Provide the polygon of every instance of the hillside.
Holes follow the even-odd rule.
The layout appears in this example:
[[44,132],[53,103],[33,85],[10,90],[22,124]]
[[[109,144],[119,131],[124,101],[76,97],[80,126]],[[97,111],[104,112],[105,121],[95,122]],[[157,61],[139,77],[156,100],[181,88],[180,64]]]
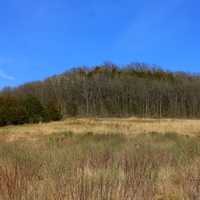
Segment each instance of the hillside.
[[191,74],[170,72],[166,71],[154,66],[143,64],[132,64],[121,67],[110,63],[89,68],[83,67],[70,70],[60,75],[54,76],[42,81],[25,84],[16,88],[8,88],[1,91],[0,98],[0,125],[16,124],[44,122],[58,120],[65,116],[72,117],[125,117],[131,116],[140,117],[169,118],[200,118],[200,76]]

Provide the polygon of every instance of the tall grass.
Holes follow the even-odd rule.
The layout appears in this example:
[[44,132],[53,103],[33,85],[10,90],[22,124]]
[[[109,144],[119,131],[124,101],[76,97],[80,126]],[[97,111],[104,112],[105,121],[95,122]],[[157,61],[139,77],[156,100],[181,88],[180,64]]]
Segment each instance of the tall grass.
[[0,199],[5,200],[66,200],[152,200],[166,200],[199,199],[200,193],[200,142],[199,138],[192,138],[184,136],[179,136],[173,133],[160,134],[154,133],[128,137],[118,134],[96,135],[90,132],[84,134],[78,135],[71,132],[61,132],[63,133],[45,137],[33,142],[29,141],[21,141],[10,143],[0,143]]

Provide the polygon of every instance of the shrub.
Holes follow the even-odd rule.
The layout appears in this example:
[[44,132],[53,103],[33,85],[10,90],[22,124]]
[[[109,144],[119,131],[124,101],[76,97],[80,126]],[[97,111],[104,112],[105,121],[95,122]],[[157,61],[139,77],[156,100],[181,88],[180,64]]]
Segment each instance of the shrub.
[[54,104],[50,103],[46,106],[43,106],[39,100],[39,99],[32,95],[27,95],[22,97],[16,96],[9,94],[4,95],[0,96],[0,126],[10,125],[13,124],[15,125],[27,123],[33,123],[44,122],[60,120],[62,117],[61,113],[56,108]]
[[44,115],[43,115],[45,123],[46,122],[53,121],[57,121],[62,119],[62,116],[60,111],[58,110],[53,102],[49,102],[45,108],[44,111]]

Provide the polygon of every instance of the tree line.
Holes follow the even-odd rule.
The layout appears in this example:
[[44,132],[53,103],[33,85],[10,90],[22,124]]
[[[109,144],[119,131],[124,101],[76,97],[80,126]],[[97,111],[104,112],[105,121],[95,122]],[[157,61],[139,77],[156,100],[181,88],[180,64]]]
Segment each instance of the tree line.
[[43,106],[40,102],[37,97],[30,95],[32,94],[25,95],[22,97],[17,96],[9,92],[4,92],[0,96],[0,126],[10,125],[13,124],[15,125],[27,123],[32,123],[47,122],[51,121],[60,120],[62,117],[60,113],[55,107],[53,104],[49,104],[45,106]]
[[64,116],[79,116],[124,117],[128,116],[151,117],[163,117],[200,118],[200,76],[198,75],[179,72],[172,72],[161,69],[155,66],[139,63],[134,63],[121,67],[111,63],[106,63],[99,66],[89,67],[81,67],[69,70],[60,75],[54,76],[42,81],[28,83],[16,88],[7,88],[1,91],[0,100],[0,124],[13,124],[57,120]]

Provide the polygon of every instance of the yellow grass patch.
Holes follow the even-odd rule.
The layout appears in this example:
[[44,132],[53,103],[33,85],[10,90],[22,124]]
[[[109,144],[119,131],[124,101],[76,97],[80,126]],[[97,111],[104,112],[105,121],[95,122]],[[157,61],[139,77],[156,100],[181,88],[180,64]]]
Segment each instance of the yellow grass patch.
[[38,137],[52,134],[60,132],[70,131],[77,134],[92,132],[95,134],[102,134],[112,133],[116,134],[119,133],[124,134],[130,136],[137,134],[154,132],[161,133],[172,132],[185,135],[196,136],[200,136],[200,120],[195,120],[173,119],[149,119],[137,118],[131,117],[133,118],[69,118],[62,121],[56,122],[36,124],[16,126],[9,126],[0,128],[0,140],[11,141],[22,139],[26,139],[33,140],[38,138]]

